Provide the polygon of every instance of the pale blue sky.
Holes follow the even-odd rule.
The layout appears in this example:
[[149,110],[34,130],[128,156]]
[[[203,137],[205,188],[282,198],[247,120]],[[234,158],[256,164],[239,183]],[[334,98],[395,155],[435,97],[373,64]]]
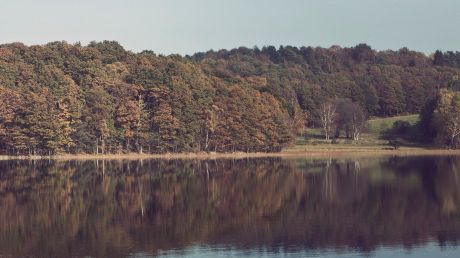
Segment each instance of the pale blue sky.
[[264,0],[80,0],[0,0],[0,44],[18,41],[28,44],[43,44],[47,42],[65,40],[71,43],[79,41],[85,44],[92,40],[118,40],[127,50],[140,51],[146,49],[165,54],[175,53],[186,54],[214,49],[271,45],[317,46],[328,47],[332,45],[351,46],[361,43],[367,43],[377,49],[398,49],[404,46],[431,54],[437,49],[448,50],[460,50],[460,0]]

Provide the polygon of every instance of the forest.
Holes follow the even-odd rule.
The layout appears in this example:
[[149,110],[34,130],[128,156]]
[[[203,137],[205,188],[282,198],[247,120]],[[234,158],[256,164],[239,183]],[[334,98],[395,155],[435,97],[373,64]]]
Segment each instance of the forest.
[[292,143],[305,127],[324,127],[325,137],[343,127],[348,137],[359,141],[359,133],[366,118],[421,113],[421,122],[427,141],[444,146],[459,147],[460,121],[460,100],[458,76],[460,72],[460,52],[438,52],[430,56],[407,49],[378,51],[365,44],[349,48],[334,46],[329,48],[313,47],[272,46],[210,51],[189,56],[155,54],[152,50],[135,53],[125,50],[117,41],[102,41],[83,45],[79,43],[53,42],[43,45],[26,46],[20,42],[0,45],[0,154],[17,155],[45,155],[61,153],[84,153],[101,154],[134,152],[145,153],[190,152],[279,151]]

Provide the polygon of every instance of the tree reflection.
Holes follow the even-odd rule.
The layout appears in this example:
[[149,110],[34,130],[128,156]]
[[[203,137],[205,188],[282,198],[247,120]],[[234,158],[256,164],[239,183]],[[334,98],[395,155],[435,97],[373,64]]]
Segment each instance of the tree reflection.
[[335,160],[287,160],[279,159],[199,160],[79,161],[57,162],[52,160],[38,161],[0,161],[0,168],[0,252],[0,256],[77,257],[89,256],[100,257],[122,257],[135,252],[145,252],[155,255],[161,250],[180,249],[195,243],[229,245],[238,248],[298,248],[302,249],[355,248],[368,252],[380,245],[403,245],[410,246],[424,243],[430,239],[438,239],[439,243],[456,242],[460,235],[460,222],[459,157],[392,157],[386,158]]

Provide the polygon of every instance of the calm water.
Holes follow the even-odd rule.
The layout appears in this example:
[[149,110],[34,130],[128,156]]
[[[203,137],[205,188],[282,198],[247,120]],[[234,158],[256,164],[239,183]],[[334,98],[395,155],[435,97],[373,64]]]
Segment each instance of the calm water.
[[0,161],[0,257],[279,257],[460,257],[460,157],[385,157],[313,160],[299,159],[260,159],[193,161],[77,161],[65,162],[43,161]]

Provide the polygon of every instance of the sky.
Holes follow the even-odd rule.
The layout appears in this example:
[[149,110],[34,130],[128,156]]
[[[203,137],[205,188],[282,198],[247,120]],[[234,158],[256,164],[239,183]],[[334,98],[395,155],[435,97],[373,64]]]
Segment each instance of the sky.
[[116,40],[128,50],[136,52],[149,49],[161,54],[190,54],[210,50],[229,49],[241,46],[251,47],[272,45],[313,46],[329,47],[333,45],[348,47],[362,43],[366,43],[379,50],[407,48],[430,54],[438,49],[460,51],[460,0],[454,0],[111,0],[0,0],[0,43],[22,42],[28,45],[64,40],[70,43],[80,42],[86,44],[91,41]]

